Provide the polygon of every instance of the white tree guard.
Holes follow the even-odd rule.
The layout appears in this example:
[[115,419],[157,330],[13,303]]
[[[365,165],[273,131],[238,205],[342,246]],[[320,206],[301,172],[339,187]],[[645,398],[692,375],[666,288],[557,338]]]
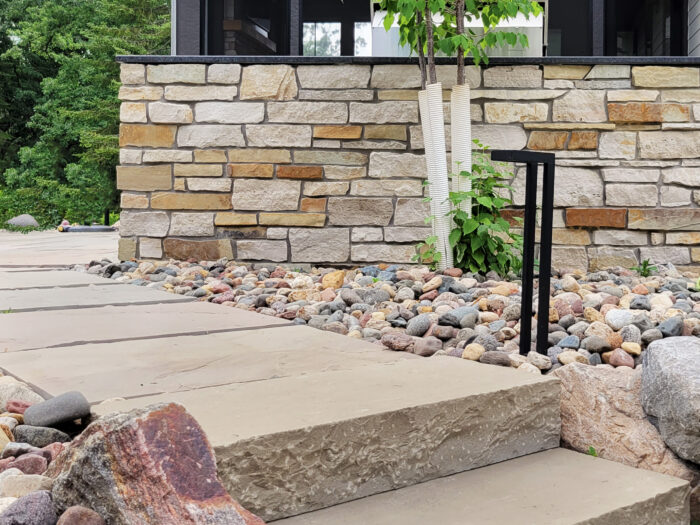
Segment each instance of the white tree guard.
[[[452,90],[451,99],[451,140],[452,162],[452,192],[469,192],[472,188],[471,179],[457,175],[462,171],[472,172],[472,146],[470,95],[470,85],[455,85]],[[460,203],[459,208],[471,217],[471,198]]]

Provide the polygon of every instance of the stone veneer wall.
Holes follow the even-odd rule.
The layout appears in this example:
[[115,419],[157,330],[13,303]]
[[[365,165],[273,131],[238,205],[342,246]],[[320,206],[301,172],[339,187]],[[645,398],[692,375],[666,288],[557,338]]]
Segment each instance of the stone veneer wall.
[[[158,64],[122,63],[120,165],[116,170],[122,205],[120,254],[124,258],[234,258],[241,261],[350,264],[411,261],[416,242],[425,238],[428,207],[423,198],[425,172],[417,102],[418,70],[416,65],[261,65],[180,63]],[[599,268],[617,265],[631,266],[644,259],[684,266],[700,263],[700,67],[605,65],[516,65],[467,70],[472,90],[473,135],[492,148],[549,150],[558,154],[555,203],[554,260],[558,267]],[[524,205],[522,167],[513,181],[515,205]],[[447,89],[454,82],[455,66],[439,66],[439,76]]]

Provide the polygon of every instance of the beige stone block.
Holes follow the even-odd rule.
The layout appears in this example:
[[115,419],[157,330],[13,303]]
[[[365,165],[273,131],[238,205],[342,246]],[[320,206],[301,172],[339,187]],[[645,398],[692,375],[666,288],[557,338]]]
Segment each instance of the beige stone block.
[[238,178],[272,178],[274,174],[274,164],[244,163],[242,164],[229,164],[227,167],[227,173],[229,177]]
[[245,142],[240,125],[215,125],[195,124],[191,125],[180,126],[177,135],[177,144],[181,147],[208,148],[215,147],[238,146],[245,146]]
[[229,162],[261,163],[265,163],[284,164],[291,163],[291,151],[284,149],[260,149],[247,148],[243,149],[232,149],[228,150]]
[[249,179],[236,179],[234,183],[232,201],[234,210],[288,211],[298,209],[299,199],[301,191],[301,182],[296,180],[271,180]]
[[352,228],[351,239],[352,242],[379,242],[383,241],[383,229],[378,227],[355,227],[357,228]]
[[116,168],[117,172],[117,189],[123,190],[144,191],[166,190],[170,189],[172,184],[171,165],[154,165],[152,166],[119,166]]
[[585,78],[591,69],[591,66],[585,65],[545,65],[543,69],[544,77],[546,79],[559,79],[576,80]]
[[120,82],[123,84],[145,84],[145,66],[142,64],[138,64],[122,63],[120,66]]
[[544,89],[573,89],[575,86],[573,80],[557,79],[550,80],[544,79]]
[[139,258],[146,258],[159,259],[163,257],[162,243],[161,239],[157,238],[143,237],[139,239]]
[[659,96],[659,90],[629,89],[626,90],[615,90],[609,91],[607,95],[608,99],[608,102],[655,102]]
[[391,141],[383,141],[362,140],[358,141],[342,141],[343,148],[354,149],[379,150],[406,150],[407,146],[405,142]]
[[177,101],[231,101],[237,94],[239,89],[235,86],[222,86],[218,85],[198,86],[189,86],[172,85],[166,86],[164,96],[166,100]]
[[359,139],[362,135],[362,126],[352,126],[348,125],[342,126],[326,126],[323,125],[319,126],[315,126],[313,130],[313,137],[317,139]]
[[144,103],[132,102],[123,102],[120,106],[120,121],[127,123],[146,123],[147,121],[146,105]]
[[190,194],[184,193],[153,193],[151,197],[151,209],[178,210],[226,210],[231,208],[231,203],[228,195],[215,193],[194,193]]
[[639,256],[641,260],[649,259],[651,263],[664,264],[671,263],[675,265],[691,264],[689,249],[686,247],[661,246],[657,247],[641,247]]
[[236,242],[237,259],[242,260],[268,261],[277,262],[282,262],[287,261],[287,243],[284,241],[262,240],[240,240]]
[[312,131],[310,126],[285,124],[263,124],[259,125],[250,125],[246,126],[246,134],[248,141],[248,146],[255,147],[310,147],[311,143]]
[[221,212],[216,214],[214,222],[216,226],[252,226],[257,225],[257,215],[253,213],[252,214],[248,213]]
[[636,155],[637,134],[633,132],[605,132],[600,134],[599,151],[599,157],[602,159],[613,159],[617,158],[626,159],[634,159]]
[[643,230],[668,231],[674,230],[683,231],[700,231],[700,210],[696,208],[672,209],[657,208],[653,209],[630,209],[628,213],[628,229]]
[[586,270],[588,267],[588,258],[585,247],[573,247],[553,246],[552,251],[552,267],[557,270],[561,271],[566,270]]
[[387,198],[336,197],[331,197],[328,202],[329,224],[333,225],[348,226],[384,226],[388,225],[393,215],[393,204],[391,199]]
[[601,247],[589,249],[590,263],[590,271],[607,270],[613,267],[620,266],[626,268],[630,268],[636,266],[638,262],[637,257],[633,249],[617,247]]
[[[667,244],[674,244],[691,245],[700,246],[700,232],[668,232],[666,235],[666,240]],[[700,247],[694,249],[700,250]]]
[[431,216],[430,212],[429,203],[417,198],[400,198],[396,200],[394,220],[394,225],[401,226],[422,226],[426,224],[425,220]]
[[133,124],[121,124],[119,134],[119,143],[120,147],[128,146],[163,147],[171,147],[174,142],[177,126],[161,125]]
[[326,165],[324,168],[324,172],[326,179],[333,180],[351,180],[367,177],[367,168],[363,166],[332,166]]
[[700,70],[696,67],[653,66],[637,66],[632,68],[632,76],[634,85],[638,87],[662,88],[685,87],[700,87]]
[[646,245],[648,242],[647,233],[645,232],[625,230],[595,230],[593,234],[594,243],[598,245],[606,245],[635,246]]
[[166,257],[178,260],[185,260],[192,258],[199,260],[215,261],[222,258],[233,259],[233,255],[231,241],[227,239],[208,240],[200,241],[189,239],[166,238],[163,243],[164,253]]
[[[419,88],[421,85],[421,78],[419,69],[417,65],[375,65],[372,70],[371,87],[383,89],[392,89]],[[436,67],[437,79],[442,84],[445,89],[451,88],[456,82],[456,66],[450,65],[440,65]],[[480,67],[470,66],[465,67],[465,74],[466,82],[473,88],[479,87],[481,83],[481,72]]]
[[219,164],[174,164],[174,175],[180,177],[221,177],[223,173],[223,166]]
[[665,234],[663,233],[657,232],[653,232],[650,234],[651,240],[651,244],[655,246],[657,246],[665,243]]
[[149,83],[164,84],[178,83],[193,84],[204,84],[206,80],[206,65],[202,64],[162,64],[158,65],[147,65],[147,77]]
[[471,91],[471,100],[485,99],[513,101],[526,100],[543,100],[554,99],[564,95],[567,91],[559,89],[556,90],[552,89],[488,89],[484,90],[475,90]]
[[674,159],[683,158],[694,159],[700,157],[700,131],[649,131],[649,132],[639,132],[639,143],[640,157],[644,159]]
[[123,209],[131,208],[136,209],[144,209],[148,208],[149,202],[148,196],[143,194],[136,194],[132,193],[122,192],[120,198],[120,207]]
[[318,89],[335,89],[358,88],[366,88],[370,79],[370,65],[301,65],[297,67],[297,74],[301,88]]
[[186,189],[186,179],[182,178],[175,178],[173,184],[173,190],[178,191],[185,191]]
[[171,218],[170,235],[175,236],[211,236],[214,234],[213,213],[173,213]]
[[120,215],[120,235],[125,236],[136,236],[165,237],[168,233],[170,224],[170,220],[167,213],[163,212],[147,211],[135,211],[123,210]]
[[277,226],[290,226],[322,227],[325,225],[326,215],[323,213],[260,213],[259,222],[262,225]]
[[350,230],[346,228],[325,228],[321,229],[289,228],[289,240],[291,251],[291,262],[315,262],[334,263],[347,262],[350,255]]
[[291,100],[295,98],[298,92],[294,68],[288,65],[251,65],[243,68],[240,95],[241,100],[257,99],[268,100]]
[[490,67],[483,72],[484,87],[503,88],[542,88],[543,73],[538,66],[527,66],[500,66]]
[[134,239],[121,237],[118,241],[118,259],[121,261],[127,261],[132,259],[136,257],[136,240]]
[[148,113],[152,122],[166,124],[184,124],[191,123],[193,119],[192,109],[188,105],[157,102],[149,103]]
[[306,182],[304,185],[304,195],[311,196],[324,196],[328,195],[337,196],[347,194],[350,184],[347,182],[328,182],[325,181],[321,182]]
[[407,135],[406,126],[401,125],[384,124],[386,125],[369,125],[365,126],[365,132],[364,130],[365,139],[383,139],[403,141],[407,140]]
[[605,92],[596,90],[579,90],[570,92],[553,102],[553,121],[581,122],[603,122],[607,121],[607,117],[605,105]]
[[670,90],[665,90],[661,91],[661,96],[662,102],[691,103],[696,102],[700,102],[700,89],[672,89]]
[[650,184],[606,184],[606,205],[611,206],[634,206],[639,207],[650,206],[648,207],[656,206],[658,202],[658,190],[657,186]]
[[666,184],[678,184],[691,187],[700,188],[700,167],[682,167],[678,167],[668,168],[663,170],[663,182]]
[[368,89],[353,89],[341,90],[325,89],[313,90],[301,89],[298,96],[299,100],[339,101],[370,101],[374,99],[374,90]]
[[152,149],[143,151],[143,163],[167,163],[178,162],[185,163],[192,162],[192,152],[187,150],[173,149]]
[[227,162],[227,156],[225,150],[194,150],[194,161],[200,163],[223,163]]
[[[584,207],[601,206],[603,202],[604,189],[602,179],[597,171],[588,169],[558,166],[556,172],[556,188],[554,198],[554,207]],[[525,168],[519,168],[512,183],[514,205],[519,206],[525,205]],[[541,182],[538,181],[538,188],[541,188]]]
[[423,196],[423,185],[421,180],[407,180],[381,179],[379,180],[361,180],[352,182],[350,194],[354,195],[363,196],[398,196],[402,197]]
[[693,262],[700,262],[700,248],[691,248],[691,258]]
[[628,65],[609,65],[599,64],[592,67],[590,72],[586,75],[585,79],[625,79],[630,78],[631,67]]
[[659,191],[661,206],[666,207],[674,207],[687,206],[691,204],[692,193],[690,189],[674,186],[662,186]]
[[632,85],[630,80],[575,80],[574,83],[575,88],[579,90],[601,90],[624,89],[630,89]]
[[119,164],[142,164],[142,150],[138,149],[129,149],[121,148],[119,154]]
[[312,148],[336,149],[341,149],[341,140],[319,139],[314,139],[312,143]]
[[208,66],[207,76],[207,80],[209,83],[220,84],[236,84],[240,81],[241,71],[241,64],[212,64]]
[[268,102],[267,107],[268,121],[279,123],[313,123],[342,124],[348,122],[348,109],[346,103],[340,102]]
[[425,156],[409,153],[372,152],[370,156],[369,171],[369,177],[374,178],[427,178]]
[[351,166],[367,165],[368,158],[367,154],[358,152],[342,151],[327,151],[299,150],[294,152],[294,162],[298,164],[325,164]]
[[432,228],[428,227],[384,227],[384,241],[392,243],[414,243],[425,240],[426,238],[432,234]]
[[410,263],[413,257],[416,253],[416,247],[412,244],[405,245],[397,244],[390,245],[382,244],[353,244],[351,251],[351,259],[355,262],[365,262]]
[[263,121],[265,116],[265,107],[264,103],[247,102],[200,102],[195,105],[195,121],[200,122],[230,124],[258,123]]
[[230,192],[231,192],[232,186],[232,180],[227,178],[187,178],[187,189],[191,191]]
[[159,86],[142,86],[134,87],[122,86],[119,90],[118,98],[123,101],[132,101],[155,100],[161,99],[163,95],[163,88]]
[[586,230],[564,229],[558,228],[552,229],[552,242],[556,245],[567,245],[586,246],[591,244],[590,233]]
[[407,122],[405,123],[419,122],[417,102],[395,101],[373,103],[350,102],[350,122],[367,123],[376,123],[378,124]]
[[617,126],[613,123],[523,123],[523,128],[527,130],[535,129],[536,130],[615,130]]
[[487,123],[510,123],[530,121],[547,121],[549,106],[544,103],[525,104],[519,103],[485,103],[484,108],[485,118]]
[[603,178],[605,182],[647,183],[655,183],[659,181],[661,174],[661,170],[657,169],[616,168],[602,169]]
[[493,149],[515,149],[517,150],[525,148],[527,141],[527,135],[521,126],[516,125],[472,124],[472,136],[478,139],[485,145]]

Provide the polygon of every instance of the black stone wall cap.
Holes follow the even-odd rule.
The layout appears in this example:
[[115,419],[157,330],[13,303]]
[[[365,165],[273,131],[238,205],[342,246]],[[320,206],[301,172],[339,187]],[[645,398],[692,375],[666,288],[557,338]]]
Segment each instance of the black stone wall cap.
[[[316,65],[351,64],[378,65],[389,64],[417,64],[417,58],[397,57],[315,57],[293,56],[215,56],[157,55],[121,55],[116,57],[116,61],[124,63],[165,64],[265,64]],[[578,56],[580,57],[494,57],[490,59],[489,66],[516,65],[650,65],[673,66],[700,66],[700,57],[676,57],[672,56],[656,57]],[[441,57],[436,59],[436,63],[444,65],[456,64],[456,59]]]

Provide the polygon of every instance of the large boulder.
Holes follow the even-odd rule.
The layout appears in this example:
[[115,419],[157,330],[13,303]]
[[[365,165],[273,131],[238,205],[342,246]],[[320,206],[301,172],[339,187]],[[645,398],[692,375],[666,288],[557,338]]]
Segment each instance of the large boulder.
[[109,519],[110,525],[138,525],[174,523],[192,525],[225,523],[231,525],[261,525],[263,521],[244,509],[231,498],[218,479],[213,451],[201,427],[180,405],[170,403],[155,405],[130,412],[107,415],[93,423],[52,463],[47,475],[55,478],[52,493],[54,502],[59,512],[77,504],[86,507]]
[[693,337],[673,337],[654,341],[643,354],[642,393],[642,405],[647,414],[653,418],[665,442],[677,455],[692,462],[700,464],[700,339]]
[[552,373],[561,380],[561,439],[564,446],[587,454],[592,447],[599,457],[629,465],[685,479],[694,487],[691,499],[691,514],[700,519],[700,471],[679,459],[673,451],[666,446],[658,430],[648,420],[641,404],[642,370],[625,367],[615,368],[606,365],[596,366],[574,363],[558,369]]
[[39,227],[39,223],[35,219],[34,217],[28,214],[23,214],[12,218],[7,221],[6,224],[17,227]]

